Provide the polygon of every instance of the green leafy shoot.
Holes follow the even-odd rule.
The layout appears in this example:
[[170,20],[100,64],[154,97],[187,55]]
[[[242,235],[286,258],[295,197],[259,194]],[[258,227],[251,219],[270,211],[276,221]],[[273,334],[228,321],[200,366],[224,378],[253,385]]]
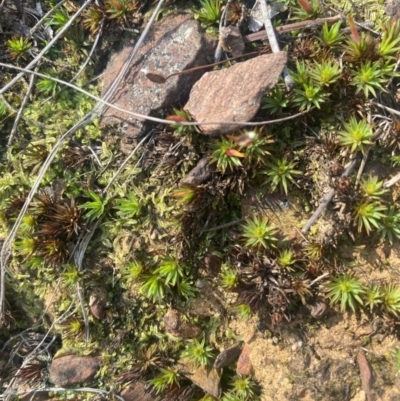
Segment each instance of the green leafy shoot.
[[230,386],[232,387],[231,392],[240,400],[246,401],[249,400],[254,400],[256,395],[256,390],[257,386],[256,385],[251,377],[245,377],[240,375],[236,375],[231,379]]
[[357,37],[352,36],[343,46],[345,53],[344,60],[351,62],[359,62],[363,60],[367,60],[375,56],[376,52],[376,47],[374,38],[371,35],[363,33]]
[[276,235],[278,231],[274,226],[270,225],[267,218],[260,216],[254,216],[252,218],[248,218],[242,226],[242,235],[245,240],[245,246],[252,248],[261,249],[268,249],[272,247],[275,248],[277,240]]
[[400,239],[400,211],[396,209],[392,204],[385,212],[384,210],[384,215],[381,220],[378,230],[378,232],[382,240],[388,240],[390,244],[392,244],[395,236],[398,239]]
[[365,288],[365,293],[363,297],[364,301],[364,305],[369,308],[370,312],[371,312],[380,305],[382,304],[382,298],[383,294],[381,290],[378,286],[369,286]]
[[356,117],[351,117],[349,122],[344,124],[345,131],[341,132],[339,138],[341,145],[345,147],[349,147],[352,152],[360,151],[365,152],[367,145],[372,145],[372,141],[373,135],[372,127],[364,120],[357,121]]
[[16,38],[16,37],[8,40],[7,43],[7,48],[10,55],[11,59],[16,60],[21,59],[25,59],[28,57],[30,48],[31,48],[32,44],[29,39],[30,38],[25,38],[21,36],[22,37]]
[[339,64],[332,61],[323,61],[320,63],[315,63],[310,71],[310,75],[315,81],[324,86],[329,86],[336,82],[339,78],[341,73]]
[[141,275],[143,271],[143,267],[141,263],[137,260],[132,260],[134,261],[129,262],[127,266],[125,268],[123,274],[123,278],[127,280],[138,280],[138,279]]
[[214,356],[212,347],[205,345],[205,338],[201,341],[195,339],[187,345],[181,357],[187,358],[194,366],[205,366],[209,365]]
[[104,4],[105,8],[105,11],[107,19],[112,20],[118,23],[122,24],[129,25],[130,21],[134,15],[137,11],[140,5],[139,1],[135,0],[105,0]]
[[218,23],[221,16],[221,4],[220,0],[200,0],[201,9],[195,12],[195,19],[199,20],[206,25],[212,25]]
[[297,0],[297,4],[298,3],[300,7],[296,8],[294,12],[294,19],[298,20],[302,20],[313,19],[317,18],[321,11],[320,6],[320,0]]
[[320,260],[323,255],[323,253],[324,249],[322,244],[317,242],[308,242],[305,247],[304,249],[305,255],[313,261],[317,261]]
[[304,60],[298,61],[300,60],[296,60],[296,71],[294,71],[290,70],[290,75],[293,79],[297,85],[302,86],[309,83],[309,67],[305,62]]
[[281,159],[273,159],[273,161],[267,164],[268,169],[262,170],[261,173],[268,176],[264,184],[265,185],[269,183],[271,184],[271,190],[274,191],[279,187],[286,195],[288,192],[288,183],[295,183],[294,176],[301,174],[301,172],[295,169],[296,163],[288,160],[285,156]]
[[293,256],[293,252],[289,249],[280,252],[278,259],[277,257],[277,262],[279,266],[289,272],[295,270],[291,267],[296,261]]
[[64,279],[65,284],[71,286],[77,284],[79,277],[79,271],[75,265],[68,265],[65,272],[61,273],[61,274]]
[[78,208],[83,208],[88,210],[85,215],[85,216],[89,221],[93,221],[97,219],[103,215],[105,210],[105,206],[106,206],[108,202],[108,198],[103,199],[93,191],[89,189],[87,192],[88,196],[93,200],[91,202],[87,202],[83,204],[78,206]]
[[331,283],[327,284],[327,288],[329,289],[327,296],[330,300],[332,305],[340,304],[340,308],[343,313],[348,306],[355,312],[356,303],[363,305],[363,301],[361,297],[365,292],[365,290],[361,283],[355,278],[348,274],[344,274],[346,275],[339,276],[333,279]]
[[397,18],[392,20],[383,26],[383,34],[377,50],[378,54],[382,57],[387,59],[388,58],[396,58],[396,54],[400,51],[400,47],[398,45],[400,42],[400,22]]
[[313,107],[320,109],[322,103],[324,103],[327,97],[327,93],[323,92],[322,88],[318,85],[314,85],[313,83],[303,83],[303,89],[294,89],[294,92],[298,94],[293,101],[299,104],[300,110],[309,110]]
[[236,272],[231,268],[228,265],[224,264],[221,268],[221,272],[219,276],[220,282],[222,287],[228,289],[233,289],[238,283],[238,276]]
[[289,104],[289,97],[284,92],[280,86],[276,85],[269,93],[262,98],[262,109],[268,109],[271,115],[281,112],[283,108],[287,107]]
[[164,297],[166,290],[166,286],[161,277],[157,274],[149,274],[144,276],[144,280],[145,280],[144,284],[140,288],[140,292],[146,297],[152,300],[154,303],[160,300]]
[[16,254],[21,256],[24,257],[24,261],[28,258],[33,255],[36,249],[36,239],[28,235],[26,235],[15,241],[13,245],[14,250]]
[[376,90],[380,90],[383,91],[384,89],[381,84],[387,82],[379,63],[373,63],[369,60],[362,63],[358,69],[352,73],[353,79],[351,85],[357,86],[356,93],[363,91],[366,98],[371,94],[376,98]]
[[394,355],[395,367],[398,373],[399,370],[400,372],[400,349],[398,348],[396,348],[393,357]]
[[244,319],[248,319],[251,318],[252,314],[252,310],[250,306],[250,305],[243,303],[238,305],[235,308],[236,312],[240,317]]
[[135,194],[133,192],[128,195],[128,199],[117,199],[116,202],[117,205],[113,207],[115,209],[119,211],[120,216],[126,219],[129,219],[137,216],[140,214],[141,208],[140,204]]
[[[192,134],[200,132],[199,128],[193,124],[193,126],[178,124],[172,124],[171,127],[174,131],[174,136],[186,136],[191,139]],[[182,109],[173,108],[174,114],[166,116],[166,120],[175,121],[176,123],[189,122],[193,121],[193,120],[189,113]]]
[[166,285],[170,285],[175,286],[177,283],[179,278],[183,276],[183,269],[175,259],[171,258],[165,258],[161,263],[160,267],[156,269],[154,273],[159,276],[163,278]]
[[383,291],[382,305],[384,310],[388,313],[393,315],[399,318],[400,306],[400,287],[396,287],[393,283],[389,283],[384,286]]
[[95,4],[90,4],[84,12],[82,16],[83,19],[82,24],[85,29],[89,30],[89,31],[93,36],[97,33],[100,28],[102,19],[103,19],[103,15],[102,8],[98,6]]
[[65,8],[61,7],[62,8],[55,9],[51,16],[51,17],[48,18],[47,22],[52,26],[58,27],[57,32],[56,30],[57,33],[67,24],[70,19],[68,12]]
[[217,162],[217,169],[223,173],[225,173],[228,168],[232,170],[236,167],[242,166],[240,158],[244,158],[245,154],[240,152],[235,149],[236,145],[233,141],[227,140],[225,137],[220,140],[216,141],[210,145],[213,150],[211,161],[211,163]]
[[388,192],[388,190],[381,188],[383,187],[383,183],[382,181],[378,181],[378,177],[376,176],[369,176],[366,178],[362,179],[360,186],[360,189],[362,194],[366,199],[375,200],[379,200],[381,196]]
[[183,185],[179,188],[175,189],[172,194],[173,197],[177,199],[182,203],[188,205],[193,202],[196,198],[198,194],[198,192],[195,186],[187,184],[188,185]]
[[149,379],[148,383],[153,386],[156,391],[156,394],[162,393],[165,389],[170,388],[175,385],[179,386],[179,374],[177,369],[171,368],[160,368],[160,374],[153,379]]
[[330,27],[329,26],[329,25],[325,22],[322,28],[321,35],[320,39],[325,46],[330,47],[336,46],[342,42],[344,38],[344,35],[340,33],[340,31],[341,21],[338,21]]
[[3,99],[0,99],[0,118],[5,117],[7,113],[7,107]]
[[364,228],[368,236],[372,230],[372,226],[379,230],[380,226],[380,220],[386,216],[382,212],[386,210],[386,207],[381,206],[379,202],[360,201],[355,205],[353,213],[354,219],[356,224],[358,228],[358,232],[361,232]]
[[33,233],[35,228],[35,225],[36,221],[34,217],[30,215],[25,215],[22,220],[19,230],[24,233]]
[[84,324],[80,319],[73,317],[68,319],[64,322],[59,325],[61,330],[62,330],[62,334],[63,338],[67,338],[78,339],[82,334],[84,330]]
[[189,299],[194,298],[198,289],[189,283],[186,279],[183,279],[177,282],[177,290],[179,295],[187,299]]

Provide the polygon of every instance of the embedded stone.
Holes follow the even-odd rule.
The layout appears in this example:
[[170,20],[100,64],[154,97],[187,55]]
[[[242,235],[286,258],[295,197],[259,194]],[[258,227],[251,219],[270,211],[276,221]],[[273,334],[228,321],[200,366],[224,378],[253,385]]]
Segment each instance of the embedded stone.
[[165,327],[166,332],[176,337],[179,337],[187,339],[191,339],[199,336],[201,332],[201,328],[186,321],[181,313],[173,309],[169,309],[165,315],[164,314],[163,320]]
[[376,380],[376,374],[373,369],[369,362],[363,353],[359,352],[357,355],[356,359],[360,369],[360,376],[362,385],[362,389],[363,389],[366,395],[368,400],[372,400],[372,387]]
[[[244,62],[240,62],[229,68],[208,72],[204,74],[191,90],[189,100],[184,109],[198,122],[232,122],[237,121],[246,122],[252,119],[259,109],[262,97],[265,92],[272,89],[278,81],[287,60],[286,51],[258,56]],[[242,127],[238,125],[232,124],[225,125],[217,123],[208,125],[201,125],[200,129],[207,135],[219,135],[231,132]]]
[[242,342],[239,342],[230,347],[229,347],[221,352],[217,357],[214,363],[214,368],[219,369],[228,366],[234,362],[239,358],[241,352],[242,346]]
[[254,374],[254,371],[253,366],[251,362],[250,357],[251,348],[247,345],[245,345],[242,350],[237,363],[236,372],[241,375],[249,376]]
[[185,358],[178,361],[177,367],[180,373],[186,377],[199,387],[205,392],[219,399],[221,395],[221,383],[220,385],[221,373],[222,371],[209,366],[202,366],[196,367],[186,358]]
[[104,318],[107,301],[107,291],[103,288],[98,287],[93,289],[92,293],[90,294],[89,303],[90,310],[92,314],[96,319],[100,320]]
[[[163,84],[157,84],[149,80],[145,75],[142,70],[152,71],[167,76],[172,73],[177,72],[197,66],[209,64],[207,56],[212,54],[216,41],[203,34],[197,21],[190,19],[190,15],[173,15],[165,18],[161,21],[154,24],[143,44],[131,62],[126,75],[120,84],[110,102],[130,111],[145,115],[159,115],[161,109],[174,106],[178,107],[186,102],[191,88],[196,81],[205,73],[206,69],[172,77]],[[146,120],[130,116],[123,112],[108,107],[103,113],[102,126],[117,126],[123,134],[122,141],[122,149],[124,153],[129,153],[135,138],[141,135],[146,131],[147,125]],[[111,58],[105,73],[102,97],[105,94],[115,80],[133,48],[135,44],[129,44]]]
[[212,171],[211,170],[209,158],[207,157],[201,159],[193,169],[182,179],[180,183],[183,184],[195,185],[199,185],[207,181],[211,176]]
[[90,382],[94,377],[100,368],[101,364],[101,358],[95,357],[80,357],[73,355],[68,355],[53,360],[50,369],[50,380],[56,385],[60,387],[69,387],[84,383]]
[[137,381],[133,383],[127,388],[121,392],[121,395],[125,401],[156,401],[157,397],[152,390],[150,386],[146,386],[146,383],[141,381]]

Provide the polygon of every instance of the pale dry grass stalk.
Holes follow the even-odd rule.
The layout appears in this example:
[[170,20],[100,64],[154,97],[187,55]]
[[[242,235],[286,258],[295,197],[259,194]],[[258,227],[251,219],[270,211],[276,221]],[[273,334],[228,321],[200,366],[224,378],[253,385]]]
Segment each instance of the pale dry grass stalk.
[[[7,144],[7,147],[11,145],[15,134],[17,130],[19,122],[23,114],[23,111],[29,99],[29,97],[33,89],[35,80],[35,76],[36,75],[32,74],[30,76],[29,85],[23,100],[15,118],[12,129],[11,130]],[[35,67],[35,71],[36,73],[38,69],[40,64],[38,63],[39,64]]]

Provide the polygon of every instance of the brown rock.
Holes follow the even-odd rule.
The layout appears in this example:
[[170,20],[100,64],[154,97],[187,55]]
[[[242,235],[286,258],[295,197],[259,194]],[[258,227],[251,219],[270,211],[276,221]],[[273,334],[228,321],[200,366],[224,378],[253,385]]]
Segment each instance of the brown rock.
[[206,158],[201,159],[197,164],[180,182],[182,184],[199,185],[207,181],[211,176],[211,170],[208,157],[204,157]]
[[180,373],[189,379],[204,391],[215,397],[219,399],[221,395],[221,386],[220,381],[221,375],[221,371],[209,366],[205,367],[196,367],[188,360],[185,358],[178,361],[177,367]]
[[316,319],[320,319],[324,316],[325,316],[329,308],[328,307],[326,303],[321,300],[317,300],[315,304],[311,306],[311,316],[315,318]]
[[239,28],[231,25],[226,27],[221,27],[219,31],[219,42],[223,50],[227,51],[231,53],[233,57],[236,57],[242,55],[245,48],[245,45]]
[[238,359],[241,352],[242,346],[242,342],[240,342],[222,351],[217,357],[214,363],[214,368],[218,369],[223,368],[230,365],[230,364],[234,362]]
[[356,359],[360,369],[360,375],[361,379],[362,387],[367,397],[367,400],[370,401],[372,400],[372,387],[376,380],[376,375],[372,367],[362,352],[359,352]]
[[248,376],[254,374],[254,370],[250,359],[250,355],[251,349],[248,345],[244,345],[244,346],[240,355],[237,363],[236,372],[239,374]]
[[173,336],[188,339],[194,338],[200,335],[201,331],[199,327],[189,323],[185,321],[182,314],[176,310],[171,309],[163,316],[163,321],[165,326],[166,332],[172,334]]
[[92,314],[95,318],[100,320],[104,318],[107,301],[107,291],[103,288],[99,287],[94,289],[90,295],[89,302],[90,310]]
[[151,388],[146,388],[146,384],[140,380],[136,382],[132,383],[132,385],[121,392],[121,396],[123,397],[125,401],[154,401],[157,399],[155,395],[151,390]]
[[205,255],[204,260],[204,265],[207,275],[213,277],[219,274],[222,263],[222,259],[216,255],[213,254],[209,252]]
[[[166,75],[196,66],[208,64],[207,55],[212,54],[214,46],[201,31],[198,23],[191,19],[189,15],[173,15],[165,18],[153,26],[144,43],[132,61],[126,76],[110,101],[127,110],[145,115],[153,114],[160,109],[174,105],[185,104],[192,86],[206,70],[202,69],[194,72],[173,77],[164,84],[156,84],[147,79],[141,70],[145,69]],[[144,133],[146,127],[144,119],[139,120],[115,109],[107,108],[104,113],[102,119],[102,125],[113,125],[118,124],[124,130],[123,141],[123,149],[125,153],[130,152],[132,139]],[[124,47],[122,51],[115,55],[108,65],[105,74],[103,96],[115,79],[134,46],[132,43]]]
[[72,355],[68,355],[53,360],[50,369],[50,380],[56,385],[60,387],[70,387],[79,384],[90,382],[100,368],[101,358],[95,357],[80,357]]
[[[229,121],[249,121],[258,111],[263,94],[274,87],[278,80],[286,63],[287,57],[286,52],[278,52],[278,53],[262,55],[244,62],[240,62],[229,68],[206,73],[193,87],[190,96],[185,108],[198,122]],[[224,134],[241,127],[237,125],[229,125],[213,124],[200,126],[203,132],[208,135]]]

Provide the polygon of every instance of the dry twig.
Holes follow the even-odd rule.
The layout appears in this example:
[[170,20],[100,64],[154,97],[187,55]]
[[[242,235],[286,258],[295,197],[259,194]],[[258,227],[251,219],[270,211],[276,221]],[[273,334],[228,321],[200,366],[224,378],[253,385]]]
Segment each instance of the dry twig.
[[[9,146],[12,144],[13,138],[17,130],[19,122],[22,116],[23,112],[24,109],[29,99],[29,97],[33,89],[33,85],[35,81],[35,75],[31,74],[30,77],[29,85],[23,100],[15,118],[12,129],[11,130],[8,141],[7,146]],[[35,68],[35,73],[38,69],[39,67],[39,63]]]
[[[317,209],[303,227],[301,231],[304,234],[308,232],[308,231],[311,227],[318,219],[321,214],[332,200],[336,192],[336,189],[332,189],[326,197],[321,203]],[[356,164],[359,159],[358,155],[350,164],[346,169],[342,175],[342,177],[346,177],[350,175]]]
[[[258,0],[261,6],[262,14],[263,14],[265,30],[267,34],[270,46],[273,53],[281,52],[280,49],[273,26],[271,20],[266,0]],[[289,74],[287,66],[285,66],[282,73],[285,83],[287,90],[289,90],[294,87],[295,84],[293,79]]]

